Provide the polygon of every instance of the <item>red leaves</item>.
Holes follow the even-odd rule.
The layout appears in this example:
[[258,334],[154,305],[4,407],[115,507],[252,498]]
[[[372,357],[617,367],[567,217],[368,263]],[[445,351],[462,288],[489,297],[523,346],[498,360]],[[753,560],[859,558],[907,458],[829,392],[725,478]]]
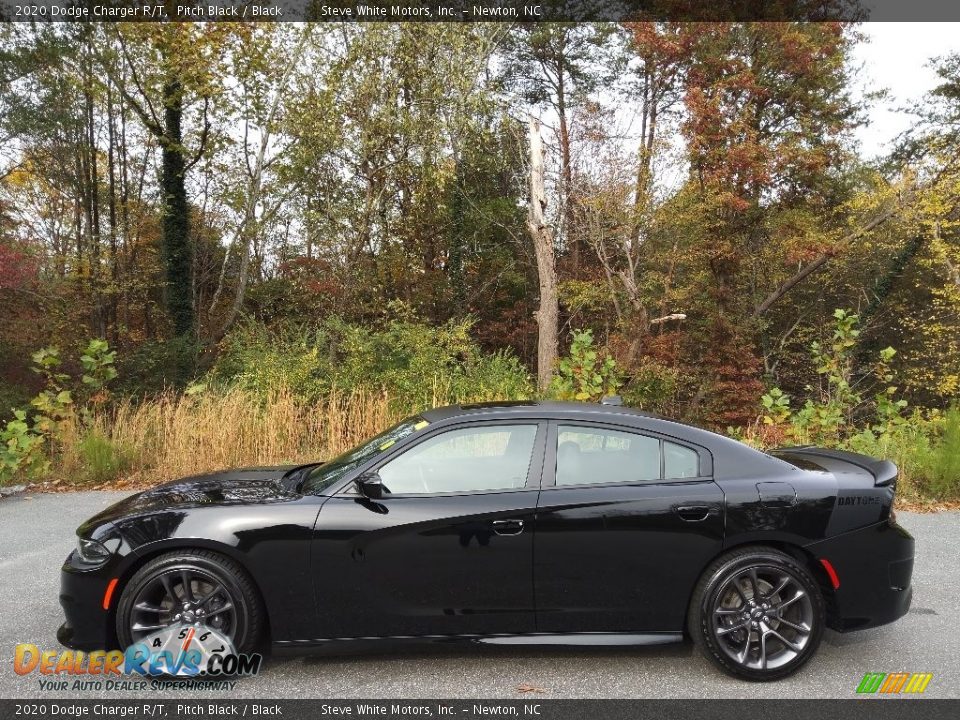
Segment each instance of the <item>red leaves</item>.
[[0,290],[17,290],[27,286],[36,281],[39,268],[35,258],[9,245],[0,244]]
[[[849,103],[844,94],[844,58],[848,41],[840,24],[753,23],[749,24],[707,23],[697,26],[698,39],[692,49],[685,103],[689,115],[684,127],[693,163],[709,186],[737,194],[748,203],[794,179],[816,175],[839,162],[839,145],[833,140],[849,127]],[[745,209],[740,202],[727,202],[731,207]]]

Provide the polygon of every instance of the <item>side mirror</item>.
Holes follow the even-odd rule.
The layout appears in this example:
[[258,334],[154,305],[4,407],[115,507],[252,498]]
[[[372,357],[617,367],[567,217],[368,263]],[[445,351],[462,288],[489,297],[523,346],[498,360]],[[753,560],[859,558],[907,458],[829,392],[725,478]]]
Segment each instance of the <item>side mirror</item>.
[[359,493],[368,498],[374,500],[381,500],[384,494],[384,486],[381,478],[376,471],[373,471],[362,474],[356,479],[355,484]]

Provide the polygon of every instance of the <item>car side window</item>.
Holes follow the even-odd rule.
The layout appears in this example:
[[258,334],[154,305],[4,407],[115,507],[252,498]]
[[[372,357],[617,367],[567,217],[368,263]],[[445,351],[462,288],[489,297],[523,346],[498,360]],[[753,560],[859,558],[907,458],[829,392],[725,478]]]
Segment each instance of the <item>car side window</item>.
[[379,472],[385,491],[394,494],[438,494],[522,488],[526,483],[538,426],[534,424],[496,425],[456,429],[441,433],[422,442],[380,467]]
[[593,483],[611,483],[659,480],[661,476],[660,441],[656,438],[632,433],[600,428],[559,425],[558,430],[556,481],[557,486]]
[[695,450],[679,444],[640,434],[609,429],[567,425],[559,425],[557,439],[556,486],[605,483],[639,482],[691,478],[699,477],[699,455]]
[[663,445],[664,461],[664,478],[671,479],[693,478],[699,476],[699,456],[693,449],[670,442],[664,441]]

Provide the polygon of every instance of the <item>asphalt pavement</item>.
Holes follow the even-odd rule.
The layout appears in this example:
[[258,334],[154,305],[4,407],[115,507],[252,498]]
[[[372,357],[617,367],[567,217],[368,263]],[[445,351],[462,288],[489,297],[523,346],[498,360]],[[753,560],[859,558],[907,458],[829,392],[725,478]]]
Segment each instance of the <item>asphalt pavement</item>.
[[0,499],[0,684],[0,698],[70,698],[200,697],[217,699],[246,698],[635,698],[851,698],[865,672],[933,672],[924,697],[960,699],[960,632],[955,621],[960,612],[960,513],[917,514],[900,512],[900,522],[917,538],[913,609],[900,621],[884,627],[841,635],[828,631],[817,655],[796,675],[775,683],[757,684],[741,682],[717,672],[689,643],[645,648],[547,648],[470,646],[434,647],[330,657],[269,658],[259,676],[242,680],[231,692],[190,692],[181,690],[93,692],[40,690],[37,672],[20,677],[12,670],[15,644],[29,642],[43,649],[60,650],[54,635],[62,620],[58,599],[60,565],[75,543],[74,529],[86,518],[125,495],[115,492],[85,492],[79,493],[20,495]]

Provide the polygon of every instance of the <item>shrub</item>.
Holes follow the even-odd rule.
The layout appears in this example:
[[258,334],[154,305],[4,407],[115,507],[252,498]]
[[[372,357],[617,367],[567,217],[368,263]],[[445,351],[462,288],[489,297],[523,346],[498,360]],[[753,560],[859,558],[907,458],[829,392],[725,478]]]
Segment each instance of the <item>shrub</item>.
[[[891,433],[903,420],[901,413],[907,401],[896,399],[897,387],[892,384],[894,377],[889,365],[897,351],[889,347],[881,350],[869,372],[857,375],[854,366],[854,350],[860,333],[858,316],[842,309],[834,311],[835,324],[831,339],[826,345],[817,342],[811,343],[811,355],[819,380],[817,386],[806,388],[813,394],[798,411],[791,410],[791,397],[775,387],[761,397],[763,425],[767,427],[760,435],[772,438],[788,438],[800,444],[810,443],[833,446],[842,444],[858,431],[858,424],[869,432],[881,435]],[[870,380],[877,391],[870,397],[863,388]]]
[[122,354],[117,360],[119,378],[114,384],[117,393],[123,395],[149,395],[163,392],[171,388],[181,388],[194,378],[192,370],[200,361],[201,346],[197,340],[184,336],[180,336],[163,340],[147,340],[129,353]]
[[651,358],[641,358],[635,368],[631,371],[629,380],[621,392],[626,405],[649,411],[670,415],[682,382],[677,369],[661,363]]
[[917,479],[921,492],[926,496],[941,499],[955,499],[960,497],[960,407],[952,406],[943,416],[939,434],[932,442],[918,452],[914,449],[918,458]]
[[44,436],[32,431],[27,421],[26,411],[15,410],[13,419],[7,422],[0,430],[0,485],[20,476],[32,477],[43,471],[48,464],[43,451]]
[[583,401],[600,400],[603,396],[616,394],[622,383],[622,375],[615,361],[605,349],[599,351],[593,347],[593,338],[592,329],[573,331],[573,338],[568,356],[560,359],[549,388],[549,395],[555,399]]
[[[903,413],[907,403],[897,397],[898,390],[890,364],[896,352],[891,348],[881,350],[867,373],[854,374],[853,353],[859,333],[857,316],[838,309],[834,315],[836,322],[830,344],[812,344],[810,353],[821,381],[799,411],[792,410],[790,397],[775,387],[761,397],[762,422],[733,433],[746,442],[761,447],[783,444],[814,444],[851,450],[871,456],[891,459],[899,469],[899,495],[907,500],[925,499],[960,500],[960,407],[951,407],[947,412],[914,410],[907,418]],[[872,394],[864,388],[873,385]]]
[[390,321],[380,329],[367,328],[332,319],[314,328],[286,327],[270,330],[253,323],[241,327],[225,339],[220,356],[208,379],[214,384],[234,385],[264,397],[279,388],[289,388],[302,397],[320,400],[336,389],[364,388],[389,393],[399,412],[417,411],[438,403],[530,397],[532,390],[530,377],[519,361],[508,352],[484,353],[470,337],[471,321],[450,322],[440,326],[428,326],[408,316]]
[[103,483],[119,479],[131,466],[132,453],[120,445],[109,440],[100,429],[96,428],[84,433],[77,446],[80,464],[80,478],[85,481],[95,483]]
[[[107,384],[118,375],[113,365],[115,353],[111,351],[105,341],[94,339],[89,342],[79,361],[84,371],[78,381],[59,371],[62,363],[59,351],[53,347],[44,348],[32,354],[33,370],[44,378],[45,387],[29,402],[33,412],[23,409],[15,411],[14,418],[0,429],[0,483],[5,483],[19,477],[32,479],[48,470],[53,457],[64,449],[65,434],[79,422],[84,427],[89,427],[95,412],[108,398]],[[75,393],[83,400],[79,405],[75,402]],[[73,389],[66,388],[68,383],[72,383]]]

